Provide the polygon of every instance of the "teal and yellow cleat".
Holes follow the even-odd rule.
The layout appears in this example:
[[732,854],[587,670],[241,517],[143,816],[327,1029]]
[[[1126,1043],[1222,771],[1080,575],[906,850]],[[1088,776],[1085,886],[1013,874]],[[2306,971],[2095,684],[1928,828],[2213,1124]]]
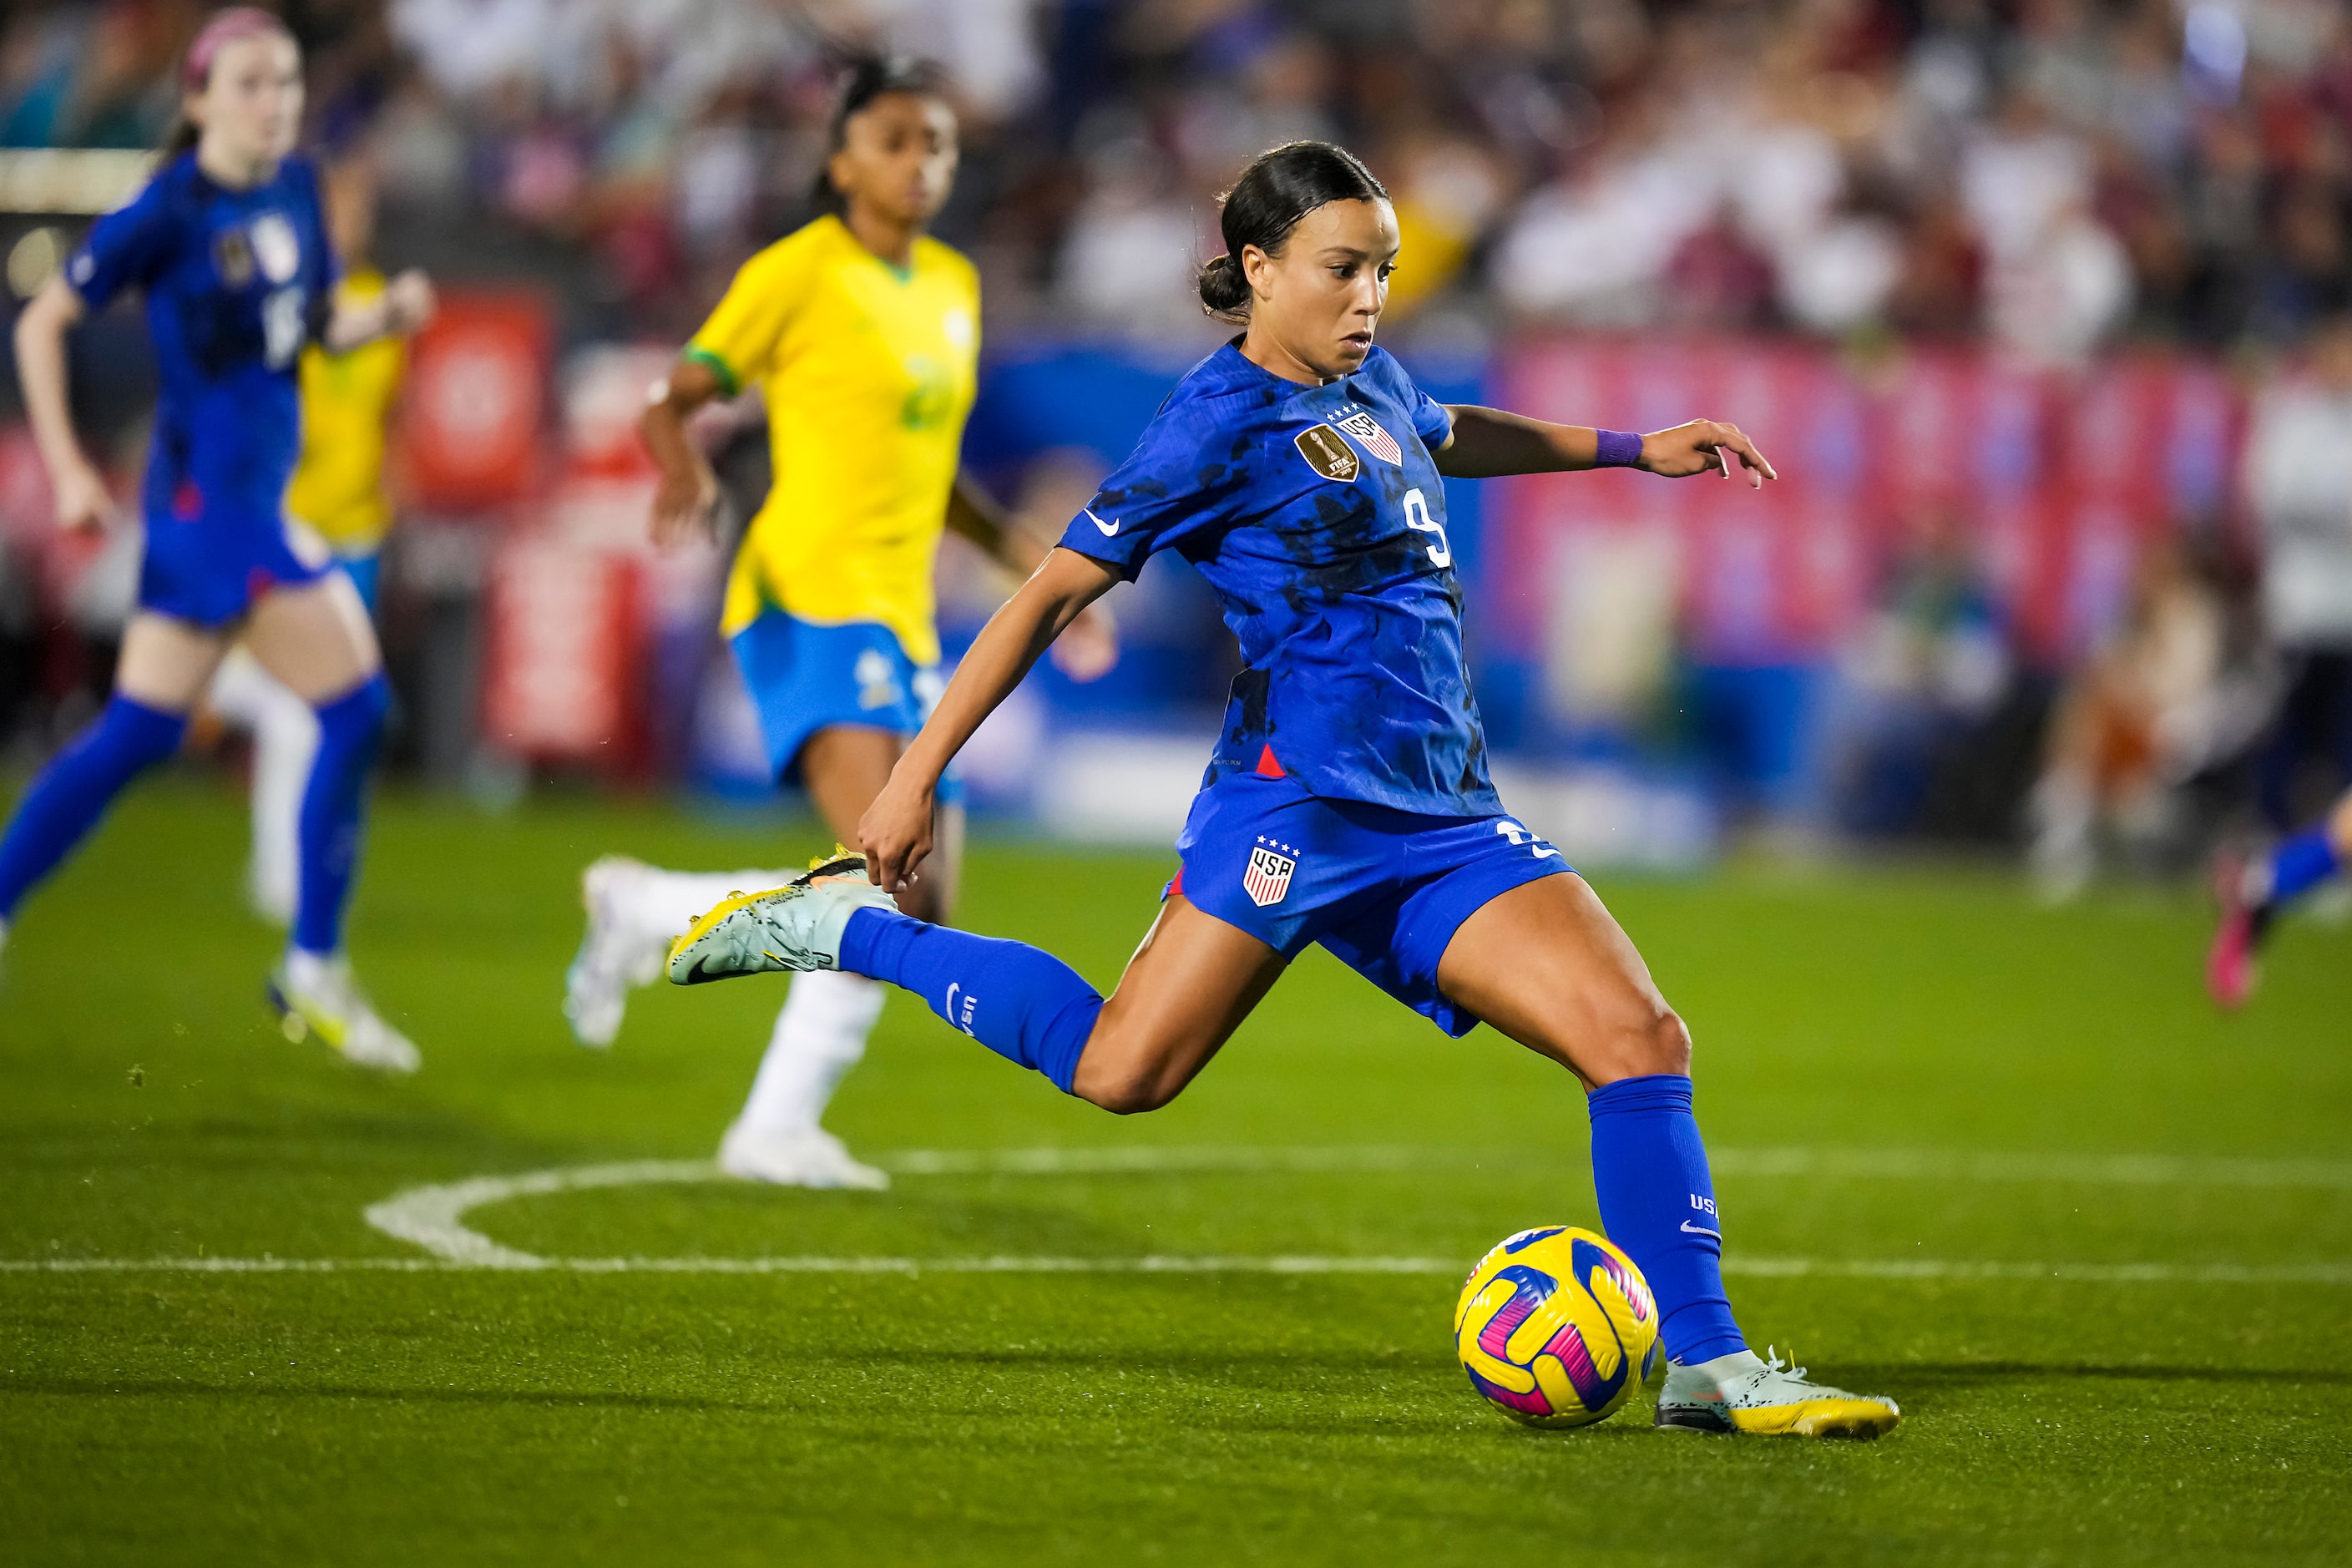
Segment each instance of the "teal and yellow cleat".
[[1806,1368],[1790,1365],[1769,1352],[1766,1359],[1744,1352],[1691,1367],[1671,1362],[1654,1422],[1659,1429],[1738,1434],[1872,1440],[1894,1429],[1902,1417],[1894,1400],[1875,1395],[1858,1395],[1806,1380]]
[[291,952],[270,973],[265,992],[289,1041],[299,1044],[314,1036],[356,1066],[400,1075],[414,1074],[422,1063],[416,1046],[379,1015],[358,988],[345,957],[324,959]]
[[752,893],[736,892],[698,919],[670,949],[667,972],[673,984],[690,985],[755,973],[838,969],[841,935],[853,913],[869,908],[896,911],[895,901],[869,880],[864,856],[837,847],[832,856],[813,860],[810,869],[780,888]]

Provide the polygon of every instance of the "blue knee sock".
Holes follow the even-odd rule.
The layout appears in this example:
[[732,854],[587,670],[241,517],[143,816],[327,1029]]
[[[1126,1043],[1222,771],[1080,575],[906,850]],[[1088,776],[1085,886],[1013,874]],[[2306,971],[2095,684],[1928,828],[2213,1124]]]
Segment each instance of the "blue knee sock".
[[322,956],[341,948],[342,920],[356,871],[366,781],[389,703],[389,685],[380,672],[343,696],[317,707],[320,735],[299,820],[299,880],[293,944]]
[[44,767],[24,795],[0,842],[0,920],[13,919],[18,902],[32,887],[52,871],[99,820],[115,795],[139,773],[175,752],[186,727],[186,716],[162,711],[117,694],[111,697],[99,716]]
[[920,995],[943,1020],[1016,1064],[1038,1071],[1066,1093],[1104,1001],[1076,972],[1052,955],[1018,942],[981,937],[887,910],[860,910],[847,921],[841,943],[841,968],[895,984]]
[[1660,1309],[1662,1342],[1670,1360],[1689,1364],[1746,1349],[1720,1279],[1721,1234],[1706,1157],[1692,1110],[1693,1088],[1688,1076],[1660,1074],[1626,1079],[1595,1090],[1589,1096],[1594,1184],[1606,1233],[1642,1269]]
[[2267,902],[2283,905],[2337,873],[2340,860],[2325,828],[2305,831],[2282,843],[2271,858],[2271,889]]

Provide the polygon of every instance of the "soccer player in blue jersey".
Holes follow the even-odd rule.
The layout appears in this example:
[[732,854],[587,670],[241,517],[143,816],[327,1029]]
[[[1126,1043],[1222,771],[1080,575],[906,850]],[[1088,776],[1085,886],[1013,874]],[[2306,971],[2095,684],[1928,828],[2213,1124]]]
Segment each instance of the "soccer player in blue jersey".
[[[1316,942],[1454,1037],[1483,1022],[1568,1068],[1588,1089],[1595,1185],[1606,1231],[1642,1268],[1657,1299],[1669,1369],[1655,1419],[1663,1428],[1875,1437],[1900,1419],[1894,1402],[1830,1389],[1749,1351],[1724,1292],[1715,1193],[1691,1103],[1690,1038],[1620,927],[1555,849],[1506,814],[1493,786],[1461,648],[1462,591],[1445,530],[1441,479],[1629,465],[1673,478],[1739,469],[1758,487],[1773,470],[1736,426],[1702,420],[1645,436],[1553,425],[1488,408],[1435,405],[1372,340],[1400,237],[1387,193],[1356,158],[1328,143],[1295,142],[1255,159],[1222,206],[1226,250],[1201,278],[1203,304],[1245,330],[1184,377],[1129,458],[975,643],[859,828],[863,856],[842,855],[782,889],[730,899],[700,919],[674,949],[669,974],[681,984],[766,970],[845,969],[915,991],[953,1026],[1078,1097],[1121,1114],[1164,1106],[1202,1069],[1298,952]],[[1108,999],[1040,950],[933,926],[898,913],[887,893],[916,879],[931,847],[934,790],[949,761],[1074,616],[1164,548],[1182,553],[1215,589],[1245,660],[1158,918]]]
[[99,716],[34,779],[0,838],[0,939],[26,894],[74,848],[131,779],[177,750],[192,707],[232,643],[241,637],[261,665],[316,709],[320,737],[300,813],[300,884],[290,943],[270,977],[269,994],[293,1037],[314,1032],[351,1060],[385,1071],[414,1071],[417,1050],[361,995],[342,951],[341,922],[356,867],[365,781],[389,696],[367,611],[321,540],[288,521],[281,502],[300,444],[297,359],[312,341],[338,351],[421,326],[433,309],[430,284],[408,273],[368,302],[336,300],[337,271],[310,164],[292,154],[304,100],[299,51],[281,21],[255,8],[218,12],[192,43],[182,79],[184,120],[148,184],[125,206],[99,219],[78,252],[19,317],[15,342],[25,399],[65,527],[101,527],[113,509],[103,480],[79,447],[68,409],[63,339],[70,325],[130,289],[142,291],[163,382],[141,502],[145,532],[138,608],[124,634],[112,696]]
[[2224,865],[2216,879],[2222,915],[2208,954],[2207,981],[2210,994],[2220,1007],[2233,1010],[2244,1005],[2259,981],[2259,951],[2278,916],[2294,902],[2339,876],[2352,855],[2352,791],[2339,797],[2326,818],[2253,859]]

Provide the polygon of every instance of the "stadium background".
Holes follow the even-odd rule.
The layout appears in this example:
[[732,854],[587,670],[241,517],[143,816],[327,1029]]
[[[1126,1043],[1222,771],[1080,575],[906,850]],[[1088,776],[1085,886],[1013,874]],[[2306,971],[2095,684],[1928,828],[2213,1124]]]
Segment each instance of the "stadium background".
[[[310,51],[314,141],[373,156],[383,175],[382,260],[431,268],[450,307],[420,346],[401,425],[385,634],[404,707],[394,765],[498,801],[550,774],[761,792],[749,711],[710,632],[719,552],[656,558],[640,543],[647,470],[630,429],[639,391],[751,250],[803,218],[835,59],[861,46],[936,54],[958,82],[965,163],[940,231],[982,268],[986,375],[968,444],[972,464],[1039,529],[1055,530],[1217,331],[1190,302],[1190,271],[1216,248],[1213,195],[1251,151],[1294,135],[1334,136],[1360,150],[1395,191],[1407,248],[1382,335],[1438,395],[1647,429],[1702,411],[1741,421],[1790,476],[1765,498],[1612,477],[1451,486],[1452,531],[1471,579],[1474,671],[1517,809],[1586,862],[1690,866],[1746,833],[1800,847],[1917,838],[2018,844],[2044,725],[2071,676],[2130,626],[2157,561],[2183,562],[2227,636],[2192,679],[2200,694],[2261,689],[2262,647],[2247,616],[2259,552],[2239,471],[2252,408],[2342,295],[2352,168],[2352,34],[2333,5],[1820,0],[1787,5],[927,1],[789,5],[756,0],[324,0],[286,7]],[[967,759],[982,807],[1073,837],[1167,842],[1222,700],[1231,646],[1187,568],[1164,561],[1121,605],[1127,659],[1093,689],[1042,672]],[[203,9],[181,0],[15,5],[0,41],[0,195],[13,295],[38,282],[89,210],[118,199],[173,109],[171,65]],[[57,537],[31,441],[12,416],[0,438],[0,727],[21,759],[68,734],[102,687],[135,550]],[[76,405],[126,480],[139,459],[150,374],[132,307],[79,335]],[[2177,869],[2230,817],[2252,725],[2242,722],[2180,760],[2189,805],[2138,848]],[[951,649],[1005,586],[950,539],[941,575]],[[764,480],[755,410],[713,430],[739,520]]]

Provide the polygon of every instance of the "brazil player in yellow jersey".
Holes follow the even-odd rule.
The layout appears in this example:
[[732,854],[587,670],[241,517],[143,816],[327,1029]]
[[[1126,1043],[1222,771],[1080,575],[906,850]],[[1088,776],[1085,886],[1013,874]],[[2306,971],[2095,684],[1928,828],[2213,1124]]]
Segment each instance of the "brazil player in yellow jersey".
[[[747,530],[728,582],[720,625],[758,710],[768,758],[779,782],[799,782],[836,838],[848,839],[941,687],[931,578],[941,529],[952,528],[1024,575],[1047,548],[1015,529],[959,469],[961,437],[978,378],[979,288],[971,262],[925,232],[948,194],[958,158],[955,120],[928,68],[906,60],[870,60],[852,69],[836,107],[815,220],[752,257],[651,398],[641,427],[663,474],[652,521],[656,542],[677,542],[708,525],[717,482],[685,426],[699,405],[757,388],[767,403],[774,474],[771,493]],[[883,987],[861,977],[824,972],[794,979],[746,1105],[721,1142],[719,1165],[739,1177],[807,1186],[882,1186],[884,1173],[856,1160],[819,1122],[837,1080],[859,1058],[883,1005]],[[769,869],[715,875],[667,871],[613,856],[583,874],[588,928],[567,979],[565,1011],[583,1044],[608,1045],[620,1025],[629,987],[658,977],[668,942],[730,889],[773,885]],[[942,920],[951,910],[957,872],[953,849],[902,900],[909,912]],[[1085,679],[1116,658],[1107,620],[1078,625],[1066,670]],[[959,844],[961,811],[950,799],[940,808],[940,843]]]
[[[406,364],[406,340],[385,336],[339,353],[312,342],[300,354],[298,372],[302,416],[300,453],[283,503],[291,522],[321,539],[372,614],[377,600],[380,551],[394,513],[383,482],[388,423]],[[214,714],[253,735],[252,833],[246,892],[255,910],[281,927],[292,921],[299,880],[299,816],[319,738],[318,722],[310,704],[275,679],[240,644],[223,660],[207,696]],[[320,169],[328,232],[344,268],[336,294],[339,304],[363,307],[384,297],[386,279],[370,260],[375,221],[376,181],[373,160],[362,151],[351,151]]]

